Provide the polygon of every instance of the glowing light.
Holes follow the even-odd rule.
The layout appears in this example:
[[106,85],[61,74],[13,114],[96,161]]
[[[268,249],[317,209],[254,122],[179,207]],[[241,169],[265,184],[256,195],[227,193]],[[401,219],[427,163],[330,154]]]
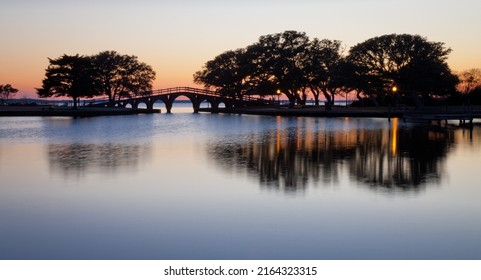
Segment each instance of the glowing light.
[[398,131],[398,119],[396,118],[395,117],[392,121],[392,126],[391,145],[391,154],[392,156],[396,156],[397,154],[397,149]]
[[392,92],[395,93],[398,91],[398,88],[395,86],[392,87]]
[[276,150],[277,154],[279,154],[281,149],[281,118],[282,117],[278,116],[276,118],[277,125],[276,136]]

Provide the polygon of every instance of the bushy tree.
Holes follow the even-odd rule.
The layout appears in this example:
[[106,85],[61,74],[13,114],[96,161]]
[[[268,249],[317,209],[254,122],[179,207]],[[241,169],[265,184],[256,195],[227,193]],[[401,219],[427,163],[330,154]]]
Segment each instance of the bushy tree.
[[286,95],[291,105],[304,103],[308,92],[312,93],[318,106],[321,93],[329,106],[333,104],[337,94],[355,92],[358,98],[369,97],[376,102],[385,102],[386,95],[391,93],[395,86],[398,94],[410,96],[419,101],[419,96],[427,99],[446,95],[454,92],[458,79],[451,71],[446,61],[451,49],[445,47],[443,43],[431,42],[420,36],[404,34],[400,35],[393,34],[372,38],[351,48],[347,57],[343,55],[342,43],[336,40],[316,39],[310,40],[304,32],[286,31],[282,33],[261,36],[257,42],[242,49],[226,52],[207,62],[201,71],[195,72],[194,81],[216,89],[223,94],[241,99],[244,94],[253,93],[260,95],[272,95],[279,91]]
[[8,100],[10,97],[12,95],[18,92],[18,89],[14,88],[9,84],[4,84],[6,85],[0,85],[0,104],[5,105],[6,105]]
[[[333,84],[328,76],[331,72],[333,64],[337,62],[337,58],[331,61],[335,56],[327,50],[318,48],[338,47],[338,41],[333,41],[328,47],[328,41],[317,41],[311,45],[310,39],[303,32],[291,31],[286,31],[282,33],[261,36],[257,42],[246,47],[235,51],[228,51],[207,62],[202,69],[194,74],[194,82],[215,88],[221,93],[241,99],[244,94],[273,95],[280,92],[286,95],[292,105],[305,102],[305,90],[311,88],[322,89],[331,97],[333,93]],[[323,65],[313,65],[310,55],[311,51],[317,62],[322,60]],[[324,86],[316,84],[322,82],[316,74],[322,74]],[[320,71],[321,68],[322,73],[308,73],[305,71]],[[318,51],[322,53],[318,55],[313,52]]]
[[248,80],[250,63],[247,61],[247,57],[245,49],[237,49],[239,50],[225,52],[217,56],[213,60],[207,61],[202,70],[198,71],[194,74],[194,83],[203,84],[209,88],[213,88],[222,95],[231,97],[238,100],[242,100],[243,95],[246,94],[249,88]]
[[109,101],[113,101],[122,97],[128,97],[140,94],[147,93],[152,90],[152,83],[155,78],[155,73],[152,68],[152,67],[144,63],[139,62],[137,56],[121,55],[114,51],[105,51],[91,57],[93,68],[94,66],[94,76],[96,83],[98,94],[105,95],[109,98]]
[[302,89],[306,87],[306,79],[303,71],[305,59],[309,44],[309,39],[304,32],[290,31],[284,31],[286,32],[269,35],[261,36],[258,42],[252,46],[248,47],[248,52],[252,52],[253,62],[254,66],[266,76],[265,80],[270,81],[277,86],[280,91],[286,95],[292,106],[296,103],[303,103],[303,99],[300,94]]
[[92,97],[97,94],[92,62],[91,58],[78,55],[70,56],[65,54],[57,59],[49,59],[50,64],[46,70],[46,77],[43,79],[41,88],[37,88],[37,93],[39,97],[56,97],[67,96],[73,99],[74,104],[74,108],[76,108],[78,100],[82,97]]
[[42,83],[42,87],[37,89],[37,94],[41,97],[51,97],[68,96],[74,100],[74,106],[76,106],[78,101],[81,97],[88,98],[95,96],[106,95],[111,102],[117,98],[149,93],[152,88],[152,82],[155,78],[155,73],[149,65],[139,62],[136,56],[121,55],[114,51],[106,51],[93,56],[87,56],[73,55],[75,56],[64,55],[56,59],[49,59],[49,65],[46,71],[46,76]]
[[421,36],[404,34],[400,35],[392,34],[370,39],[351,48],[346,60],[350,64],[349,71],[348,84],[350,88],[360,91],[365,95],[380,100],[395,86],[400,89],[399,93],[410,95],[414,97],[420,96],[427,98],[435,96],[444,96],[453,91],[458,79],[451,71],[446,61],[451,49],[445,47],[443,43],[435,42],[430,42]]
[[314,97],[315,101],[315,105],[319,105],[319,98],[321,92],[329,105],[333,105],[335,96],[342,88],[341,64],[342,60],[342,45],[341,41],[324,39],[320,40],[316,38],[310,42],[303,63],[304,71],[303,75],[306,80],[306,85],[310,90]]

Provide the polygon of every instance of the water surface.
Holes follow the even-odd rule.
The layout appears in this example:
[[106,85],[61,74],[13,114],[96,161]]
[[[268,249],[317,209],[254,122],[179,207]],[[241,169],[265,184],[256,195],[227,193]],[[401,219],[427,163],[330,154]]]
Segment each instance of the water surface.
[[481,154],[481,129],[422,126],[378,119],[308,118],[197,114],[174,109],[172,114],[84,118],[0,118],[0,259],[481,259],[481,253],[481,192],[478,178]]

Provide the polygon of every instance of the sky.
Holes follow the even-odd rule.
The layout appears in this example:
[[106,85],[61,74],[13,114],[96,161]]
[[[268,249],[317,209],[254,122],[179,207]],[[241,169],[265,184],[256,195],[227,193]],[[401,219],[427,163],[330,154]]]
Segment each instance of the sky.
[[245,0],[241,1],[213,0],[196,1],[192,0],[138,0],[134,1],[96,0],[71,1],[67,0],[0,0],[0,84],[9,84],[20,90],[16,97],[36,97],[35,88],[40,87],[48,64],[48,58],[57,58],[64,54],[92,55],[107,50],[114,50],[121,54],[136,55],[140,61],[151,65],[157,74],[153,89],[181,86],[195,86],[192,77],[206,62],[222,52],[244,47],[256,42],[261,35],[273,34],[289,30],[304,32],[311,38],[341,40],[346,49],[373,37],[389,34],[419,34],[430,41],[443,42],[452,50],[448,62],[452,70],[459,71],[481,67],[481,0],[442,1],[438,0],[311,0]]

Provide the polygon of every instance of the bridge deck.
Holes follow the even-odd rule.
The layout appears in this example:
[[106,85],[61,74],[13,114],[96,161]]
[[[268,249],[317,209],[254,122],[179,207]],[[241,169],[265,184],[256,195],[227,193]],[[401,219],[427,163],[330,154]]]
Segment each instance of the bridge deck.
[[188,87],[174,87],[170,88],[154,90],[151,93],[152,96],[169,94],[180,93],[187,93],[200,94],[212,96],[220,96],[220,94],[214,91],[209,90],[205,89],[196,88]]

